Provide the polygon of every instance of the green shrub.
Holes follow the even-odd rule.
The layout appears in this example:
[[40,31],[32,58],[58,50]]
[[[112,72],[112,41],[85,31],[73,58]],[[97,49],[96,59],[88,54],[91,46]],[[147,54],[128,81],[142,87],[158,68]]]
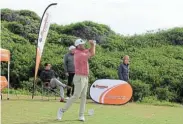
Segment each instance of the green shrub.
[[171,100],[173,97],[173,93],[170,92],[168,88],[169,87],[166,87],[162,88],[156,88],[155,92],[157,96],[158,99],[162,101],[162,100],[167,101]]
[[144,97],[149,96],[151,94],[150,89],[150,85],[148,84],[146,84],[139,80],[133,80],[132,82],[131,80],[131,84],[133,89],[133,100],[136,101],[142,101]]

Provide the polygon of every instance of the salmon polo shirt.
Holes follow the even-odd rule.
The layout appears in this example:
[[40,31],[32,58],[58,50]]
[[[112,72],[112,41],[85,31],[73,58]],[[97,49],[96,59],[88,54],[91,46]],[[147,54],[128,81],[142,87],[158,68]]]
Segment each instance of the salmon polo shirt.
[[76,75],[88,76],[89,74],[89,66],[88,62],[89,56],[89,50],[88,49],[82,50],[78,50],[77,48],[74,52],[74,58],[75,72]]

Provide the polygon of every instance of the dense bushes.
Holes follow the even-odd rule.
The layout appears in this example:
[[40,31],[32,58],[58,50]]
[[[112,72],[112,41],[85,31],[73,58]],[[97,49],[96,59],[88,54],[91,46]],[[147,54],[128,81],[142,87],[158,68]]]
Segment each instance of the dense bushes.
[[143,98],[148,96],[151,95],[150,92],[150,85],[148,84],[146,84],[139,80],[133,80],[133,82],[132,80],[130,84],[132,85],[133,91],[133,100],[136,101],[141,101]]
[[[43,68],[43,64],[46,62],[52,63],[54,69],[60,76],[62,80],[66,80],[63,70],[63,60],[64,54],[68,52],[68,47],[73,44],[74,40],[80,37],[84,39],[96,39],[98,44],[97,47],[96,56],[89,61],[90,65],[90,84],[94,82],[97,79],[108,78],[113,79],[117,79],[117,68],[120,63],[120,58],[127,54],[130,56],[130,83],[132,86],[134,91],[133,98],[134,101],[148,101],[147,98],[155,98],[164,101],[164,100],[174,102],[183,102],[183,48],[182,44],[183,38],[183,28],[176,28],[163,31],[163,30],[152,33],[147,32],[145,35],[124,36],[114,33],[108,26],[87,21],[64,26],[55,24],[51,24],[42,58],[40,68]],[[15,11],[7,9],[2,9],[1,17],[2,21],[1,30],[2,30],[1,39],[2,48],[10,49],[11,53],[11,66],[10,79],[11,87],[16,88],[23,88],[31,91],[31,84],[33,79],[35,63],[35,40],[37,40],[37,36],[40,18],[33,12],[27,10]],[[3,76],[7,73],[6,64],[2,62],[1,67]]]

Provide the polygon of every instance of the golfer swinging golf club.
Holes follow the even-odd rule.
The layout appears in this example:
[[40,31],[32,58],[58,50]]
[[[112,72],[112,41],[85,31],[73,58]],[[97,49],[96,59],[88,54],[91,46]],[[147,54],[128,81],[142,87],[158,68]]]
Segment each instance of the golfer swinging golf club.
[[75,48],[74,55],[74,59],[75,71],[75,75],[73,80],[75,87],[73,96],[69,99],[67,101],[64,107],[59,109],[57,113],[57,119],[60,120],[62,119],[63,113],[67,111],[76,100],[80,97],[81,97],[80,107],[79,114],[79,120],[81,121],[85,121],[84,113],[85,109],[87,93],[88,85],[88,80],[89,70],[88,59],[93,56],[95,55],[95,41],[91,40],[89,40],[89,41],[91,48],[89,49],[85,49],[84,45],[85,43],[86,42],[81,39],[77,39],[75,42],[76,50]]

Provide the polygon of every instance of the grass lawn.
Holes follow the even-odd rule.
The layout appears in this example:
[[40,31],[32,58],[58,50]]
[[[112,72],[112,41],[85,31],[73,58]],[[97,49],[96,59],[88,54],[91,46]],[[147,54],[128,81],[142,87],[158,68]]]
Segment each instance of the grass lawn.
[[[156,106],[140,104],[130,103],[120,106],[105,105],[101,105],[88,101],[85,115],[86,121],[82,122],[78,121],[78,115],[79,101],[73,104],[73,105],[65,114],[64,112],[63,120],[60,121],[56,120],[56,115],[58,108],[63,106],[65,104],[59,102],[53,98],[49,102],[46,97],[42,101],[40,98],[36,98],[32,101],[30,96],[27,98],[16,98],[8,100],[5,99],[1,101],[1,118],[2,124],[78,124],[82,123],[93,124],[183,124],[183,107],[176,107]],[[87,112],[89,109],[94,109],[95,112],[93,116],[89,116]]]

